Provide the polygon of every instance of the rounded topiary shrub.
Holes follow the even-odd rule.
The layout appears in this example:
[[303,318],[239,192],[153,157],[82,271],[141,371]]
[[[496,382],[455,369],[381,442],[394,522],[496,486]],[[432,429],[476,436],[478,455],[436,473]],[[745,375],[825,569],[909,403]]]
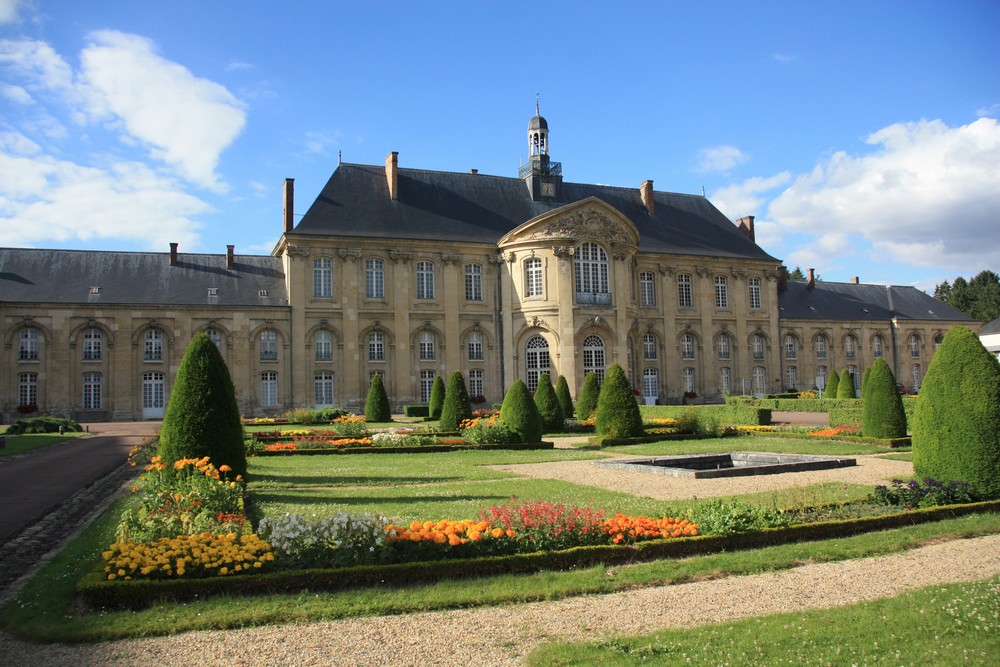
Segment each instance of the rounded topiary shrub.
[[840,376],[836,396],[837,399],[851,399],[856,398],[855,392],[854,379],[851,373],[845,368]]
[[879,358],[865,373],[866,384],[864,384],[862,414],[862,436],[878,438],[898,438],[905,437],[907,433],[906,418],[901,397],[897,389],[896,380],[889,366],[883,358]]
[[588,372],[584,379],[583,385],[579,394],[575,410],[577,419],[584,421],[591,418],[597,407],[600,385],[597,376],[592,372]]
[[911,425],[914,472],[918,478],[931,478],[941,481],[965,481],[986,498],[1000,498],[1000,371],[1000,362],[989,353],[973,333],[965,327],[954,327],[946,335],[932,359],[919,390]]
[[456,370],[450,376],[446,391],[439,424],[439,431],[457,431],[462,421],[472,418],[471,404],[462,373]]
[[440,419],[445,398],[446,390],[444,382],[441,376],[436,376],[433,382],[429,398],[428,415],[431,419],[435,420]]
[[571,394],[569,389],[568,382],[564,376],[560,375],[557,379],[555,387],[555,392],[563,412],[564,419],[569,419],[573,417],[574,413],[574,408]]
[[389,402],[380,373],[376,373],[372,378],[364,409],[364,415],[368,423],[380,422],[387,422],[391,421],[391,410]]
[[201,458],[207,456],[216,469],[228,464],[234,475],[245,475],[247,467],[242,424],[232,381],[227,367],[216,346],[205,333],[195,335],[182,357],[166,409],[160,433],[157,453],[168,465],[182,458]]
[[500,412],[500,418],[503,422],[520,436],[522,442],[529,443],[540,442],[543,432],[542,421],[534,401],[523,381],[518,379],[514,382],[505,395]]
[[534,396],[534,401],[541,417],[544,431],[560,431],[564,428],[563,411],[551,382],[548,372],[541,374]]
[[837,398],[837,394],[840,378],[837,372],[832,367],[828,373],[826,386],[822,395],[826,398]]
[[641,414],[633,391],[623,369],[617,364],[613,364],[608,370],[599,393],[595,429],[598,436],[612,438],[636,437],[644,434]]
[[15,422],[8,427],[6,434],[11,436],[27,434],[59,433],[61,428],[63,432],[79,432],[83,430],[79,423],[75,420],[50,416],[41,416],[22,419]]

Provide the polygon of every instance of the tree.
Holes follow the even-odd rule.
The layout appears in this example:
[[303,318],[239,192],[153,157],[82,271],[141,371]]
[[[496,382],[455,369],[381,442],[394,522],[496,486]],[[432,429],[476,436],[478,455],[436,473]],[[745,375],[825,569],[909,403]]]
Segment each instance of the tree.
[[1000,276],[990,270],[984,270],[968,281],[961,277],[956,278],[953,284],[949,284],[947,280],[935,287],[933,297],[967,314],[983,323],[989,322],[1000,317]]
[[201,458],[207,456],[217,469],[226,464],[231,468],[233,475],[245,475],[247,466],[242,424],[232,381],[227,367],[217,348],[205,333],[195,335],[181,360],[161,428],[157,454],[168,464],[183,458]]
[[641,415],[634,393],[622,367],[616,363],[609,368],[599,393],[595,431],[600,437],[619,438],[636,437],[644,434]]
[[441,376],[436,376],[431,388],[431,392],[429,397],[428,414],[431,419],[440,419],[446,392],[444,382]]
[[851,399],[856,398],[853,375],[845,368],[840,376],[836,396],[837,399]]
[[375,373],[372,378],[364,409],[364,414],[367,422],[373,423],[378,422],[387,422],[391,421],[391,411],[389,401],[382,380],[380,373]]
[[578,396],[575,412],[579,421],[584,421],[590,419],[597,407],[600,386],[596,374],[590,371],[585,377],[582,388]]
[[514,382],[505,395],[500,412],[500,418],[506,425],[519,434],[522,442],[529,443],[540,442],[543,432],[541,417],[527,387],[522,380],[518,379]]
[[568,382],[564,376],[560,375],[557,380],[555,390],[557,398],[563,411],[564,418],[569,419],[573,417],[574,413],[573,403],[570,391],[568,386]]
[[457,431],[462,421],[472,418],[471,404],[462,372],[456,371],[450,376],[441,413],[439,427],[440,431]]
[[563,411],[551,382],[549,374],[546,372],[541,374],[534,396],[534,401],[541,417],[544,431],[563,431],[564,424]]
[[894,374],[885,360],[880,357],[865,373],[866,380],[863,385],[862,436],[878,438],[901,438],[907,435],[906,417]]
[[[792,271],[788,273],[788,279],[793,281],[804,282],[808,282],[808,277],[798,265]],[[814,271],[814,281],[821,281],[820,275]]]
[[837,394],[840,378],[836,370],[831,368],[827,377],[827,383],[823,394],[824,398],[837,398]]
[[986,498],[1000,498],[1000,401],[1000,362],[990,354],[970,330],[961,326],[950,329],[930,362],[917,398],[912,423],[912,449],[914,470],[917,477],[928,477],[941,481],[965,481]]

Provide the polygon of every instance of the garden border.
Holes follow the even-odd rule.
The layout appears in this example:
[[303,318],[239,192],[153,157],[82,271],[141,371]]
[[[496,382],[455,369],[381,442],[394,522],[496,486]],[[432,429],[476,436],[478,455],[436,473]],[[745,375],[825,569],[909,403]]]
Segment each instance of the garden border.
[[310,449],[262,451],[255,452],[250,455],[254,457],[273,456],[306,455],[334,455],[384,453],[429,453],[474,450],[535,450],[554,449],[554,442],[541,441],[536,443],[525,443],[450,445],[436,445],[384,447],[371,446],[365,447],[322,448]]

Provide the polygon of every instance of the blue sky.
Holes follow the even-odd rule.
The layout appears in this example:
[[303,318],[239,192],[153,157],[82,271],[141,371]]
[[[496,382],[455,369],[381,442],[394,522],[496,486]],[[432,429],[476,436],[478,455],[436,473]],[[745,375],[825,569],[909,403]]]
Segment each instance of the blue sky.
[[1000,265],[1000,2],[984,1],[696,2],[340,2],[0,0],[0,246],[163,251],[175,240],[183,251],[269,253],[281,233],[281,183],[296,178],[296,214],[304,213],[342,157],[345,162],[379,164],[394,150],[402,167],[512,175],[527,157],[526,129],[537,94],[550,127],[551,153],[569,181],[637,187],[648,178],[658,190],[707,195],[729,218],[756,215],[758,244],[790,266],[814,267],[824,280],[911,284],[929,291],[938,283]]

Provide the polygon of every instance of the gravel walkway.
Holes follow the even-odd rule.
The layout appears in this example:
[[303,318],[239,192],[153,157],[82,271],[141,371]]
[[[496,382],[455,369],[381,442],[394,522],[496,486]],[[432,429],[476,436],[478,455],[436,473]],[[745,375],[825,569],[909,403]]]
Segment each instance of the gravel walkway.
[[780,572],[629,591],[609,595],[578,597],[560,601],[477,609],[358,619],[283,627],[269,627],[223,632],[192,632],[177,637],[130,640],[83,646],[31,646],[0,636],[1,664],[25,667],[188,666],[321,666],[334,665],[463,666],[474,663],[479,667],[515,665],[536,646],[547,640],[595,640],[605,635],[642,633],[659,629],[689,627],[776,613],[841,606],[896,595],[908,590],[938,584],[982,579],[1000,575],[1000,535],[939,543],[898,555],[804,566]]

